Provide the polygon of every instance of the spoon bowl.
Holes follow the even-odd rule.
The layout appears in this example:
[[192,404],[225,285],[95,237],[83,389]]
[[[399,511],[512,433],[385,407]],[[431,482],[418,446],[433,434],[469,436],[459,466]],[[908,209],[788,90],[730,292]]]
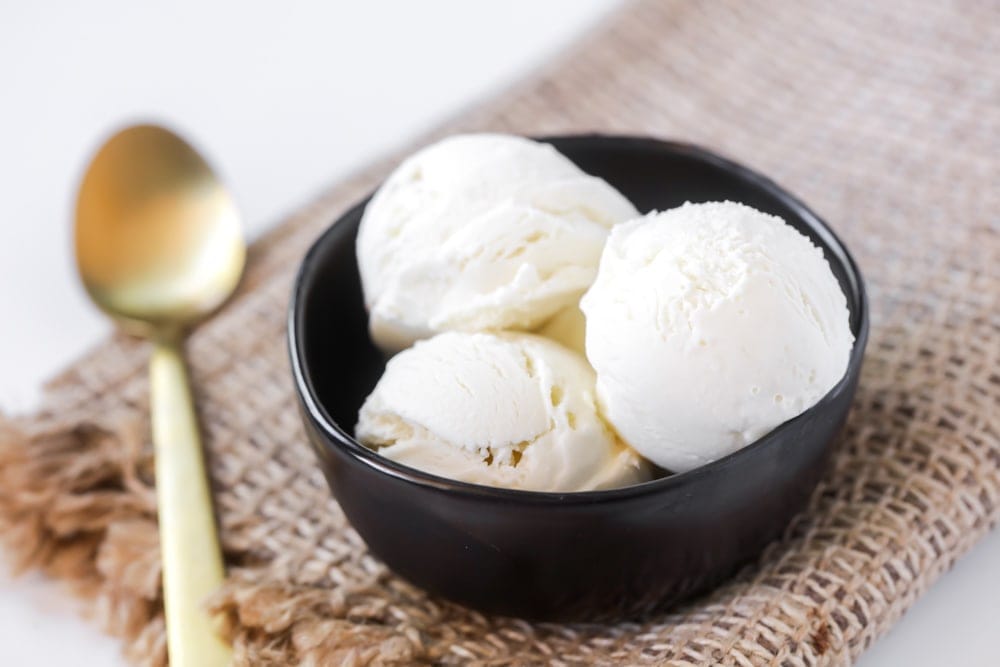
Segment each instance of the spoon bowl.
[[164,128],[144,124],[128,128],[111,137],[94,158],[81,184],[76,217],[76,253],[81,281],[96,304],[130,330],[145,336],[161,327],[191,326],[218,307],[234,289],[242,272],[245,254],[239,215],[232,198],[201,156],[187,142]]

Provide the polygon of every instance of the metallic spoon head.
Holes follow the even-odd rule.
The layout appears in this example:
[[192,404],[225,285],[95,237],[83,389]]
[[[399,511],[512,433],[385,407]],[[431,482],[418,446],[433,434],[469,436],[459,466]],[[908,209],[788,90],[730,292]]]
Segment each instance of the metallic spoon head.
[[130,331],[142,335],[182,330],[216,309],[234,291],[243,270],[246,250],[239,215],[230,195],[200,155],[182,139],[164,128],[141,124],[119,131],[102,146],[88,167],[79,190],[76,213],[75,248],[79,273],[85,288],[97,305]]

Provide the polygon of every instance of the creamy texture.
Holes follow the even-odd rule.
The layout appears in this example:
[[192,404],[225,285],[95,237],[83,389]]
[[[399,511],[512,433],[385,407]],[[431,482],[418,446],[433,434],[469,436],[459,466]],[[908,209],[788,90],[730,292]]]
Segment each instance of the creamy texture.
[[686,471],[735,451],[812,406],[843,377],[853,343],[846,300],[821,250],[781,219],[735,202],[684,205],[615,227],[603,252],[597,279],[580,303],[586,318],[586,353],[597,374],[597,394],[605,416],[625,441],[651,461],[672,471]]
[[448,332],[421,342],[391,358],[378,384],[362,406],[355,434],[359,441],[390,459],[443,477],[477,484],[526,490],[567,492],[609,488],[649,480],[650,469],[635,452],[623,445],[596,411],[593,372],[581,357],[553,342],[535,335]]
[[585,355],[585,330],[586,320],[577,302],[562,309],[539,329],[537,333],[553,340],[581,355]]
[[372,337],[384,350],[401,350],[416,340],[447,330],[530,330],[542,324],[563,307],[575,302],[592,281],[609,228],[616,223],[638,216],[636,209],[617,191],[601,179],[589,176],[549,145],[514,136],[481,134],[455,136],[427,147],[403,162],[389,177],[366,208],[357,240],[357,255]]

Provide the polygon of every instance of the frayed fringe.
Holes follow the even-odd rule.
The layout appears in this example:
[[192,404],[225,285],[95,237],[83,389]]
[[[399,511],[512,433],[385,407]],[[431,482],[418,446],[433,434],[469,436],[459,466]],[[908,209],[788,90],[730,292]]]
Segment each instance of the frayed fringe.
[[[152,458],[142,436],[145,425],[119,421],[112,426],[89,422],[70,427],[35,428],[0,422],[0,540],[17,573],[34,568],[69,584],[72,591],[87,602],[87,611],[103,629],[125,641],[125,657],[139,667],[163,667],[167,659],[160,581],[161,572]],[[257,582],[262,573],[246,568],[239,570],[207,604],[225,620],[224,630],[234,647],[236,665],[409,665],[427,661],[418,632],[386,624],[385,606],[373,598],[366,603],[343,591]]]
[[87,610],[103,628],[126,641],[126,653],[135,664],[153,666],[166,665],[166,653],[162,633],[159,554],[151,454],[143,448],[142,424],[109,419],[106,426],[92,421],[65,428],[0,423],[0,541],[16,573],[35,568],[52,577],[67,582],[73,592],[89,602]]
[[230,628],[239,628],[238,633],[230,633],[238,662],[249,665],[282,665],[297,664],[307,666],[336,665],[411,665],[431,662],[416,629],[403,627],[404,623],[392,618],[385,605],[376,603],[374,596],[367,600],[361,588],[356,594],[340,589],[325,589],[291,586],[279,582],[263,583],[256,580],[260,573],[247,570],[231,574],[228,582],[210,602],[210,608],[230,619]]

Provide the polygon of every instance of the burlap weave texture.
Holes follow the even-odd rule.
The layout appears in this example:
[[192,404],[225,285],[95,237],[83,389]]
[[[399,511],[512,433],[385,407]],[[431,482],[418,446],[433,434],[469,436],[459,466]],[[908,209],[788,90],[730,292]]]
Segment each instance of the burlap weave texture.
[[[832,665],[849,663],[898,618],[925,589],[1000,518],[1000,6],[995,2],[691,2],[650,0],[629,5],[541,73],[436,132],[491,129],[537,134],[598,130],[675,138],[706,145],[770,175],[815,208],[850,246],[866,275],[872,304],[872,334],[856,404],[829,471],[803,514],[754,563],[710,595],[665,615],[612,625],[532,625],[512,619],[488,618],[430,597],[395,577],[367,551],[335,505],[305,443],[294,404],[285,351],[284,318],[293,272],[311,240],[345,208],[373,187],[399,157],[384,161],[333,189],[255,246],[242,290],[221,314],[195,331],[189,347],[231,576],[212,604],[228,613],[241,664],[525,664]],[[135,663],[154,666],[165,661],[147,411],[146,346],[120,336],[102,344],[54,381],[42,414],[0,427],[0,535],[15,559],[69,581],[95,602],[95,611],[126,643]]]

